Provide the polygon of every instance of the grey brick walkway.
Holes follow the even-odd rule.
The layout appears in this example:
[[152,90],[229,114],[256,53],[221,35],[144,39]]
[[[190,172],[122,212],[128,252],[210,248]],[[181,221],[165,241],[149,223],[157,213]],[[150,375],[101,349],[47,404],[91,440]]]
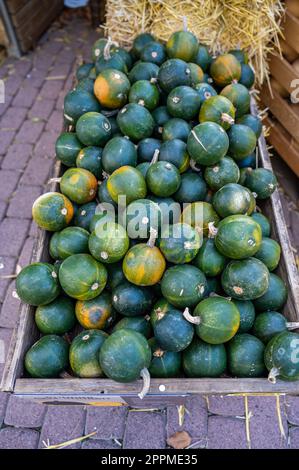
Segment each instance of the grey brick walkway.
[[[165,448],[167,438],[179,430],[185,430],[191,435],[193,448],[248,448],[250,439],[252,448],[299,448],[299,398],[281,397],[279,409],[276,397],[250,397],[248,401],[249,415],[249,435],[246,431],[244,397],[191,397],[186,404],[184,423],[180,427],[178,410],[176,406],[152,411],[137,411],[124,407],[48,406],[29,402],[0,392],[0,448],[33,448],[44,447],[44,443],[57,444],[96,431],[93,437],[72,447],[89,449],[150,448]],[[43,190],[53,165],[54,145],[62,123],[62,110],[63,96],[71,88],[73,67],[78,54],[88,58],[90,47],[95,38],[95,33],[82,21],[74,21],[63,30],[55,26],[43,38],[35,51],[18,61],[9,58],[0,68],[0,77],[5,79],[6,91],[6,102],[0,105],[0,275],[13,273],[18,265],[29,264],[36,230],[31,220],[31,203]],[[14,281],[0,280],[0,338],[8,347],[18,316],[19,301],[12,295],[15,288]],[[293,212],[287,217],[290,226],[299,220],[297,212]],[[0,363],[0,377],[4,368]],[[289,208],[287,200],[284,205]]]

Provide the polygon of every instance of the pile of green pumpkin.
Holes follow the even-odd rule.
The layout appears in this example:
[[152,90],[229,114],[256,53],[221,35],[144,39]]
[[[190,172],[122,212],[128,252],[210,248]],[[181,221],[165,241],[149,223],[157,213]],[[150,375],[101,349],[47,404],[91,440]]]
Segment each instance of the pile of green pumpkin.
[[[281,246],[270,237],[271,225],[255,203],[270,197],[277,186],[277,180],[270,170],[257,167],[256,147],[262,128],[260,117],[250,114],[250,89],[254,82],[254,73],[243,50],[234,50],[214,58],[190,31],[174,32],[165,45],[147,33],[137,35],[129,52],[105,38],[97,39],[92,51],[93,62],[81,65],[76,71],[77,83],[64,99],[64,116],[68,131],[61,134],[56,141],[56,156],[62,163],[63,174],[59,180],[60,192],[50,192],[38,197],[33,206],[33,218],[39,227],[52,233],[49,246],[52,263],[34,263],[22,269],[17,278],[17,293],[23,301],[36,307],[35,322],[42,336],[28,351],[25,358],[25,368],[32,377],[58,377],[64,370],[79,378],[107,377],[120,382],[131,382],[142,376],[146,382],[142,395],[148,390],[148,377],[264,377],[269,370],[269,380],[299,378],[299,334],[289,331],[299,325],[287,322],[281,312],[287,300],[287,290],[283,281],[275,272],[280,260]],[[115,208],[118,203],[128,211],[124,222],[135,222],[143,231],[136,236],[107,207]],[[171,212],[169,221],[166,212],[174,203],[183,210],[178,214]]]

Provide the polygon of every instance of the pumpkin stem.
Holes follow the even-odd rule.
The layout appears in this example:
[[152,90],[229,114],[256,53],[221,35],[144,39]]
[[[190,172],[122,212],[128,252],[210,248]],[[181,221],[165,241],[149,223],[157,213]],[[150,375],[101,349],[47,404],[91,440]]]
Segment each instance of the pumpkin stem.
[[190,314],[189,309],[190,308],[186,307],[183,313],[184,318],[189,322],[196,325],[199,325],[201,321],[200,317],[198,316],[195,317]]
[[61,179],[62,178],[52,178],[48,180],[47,184],[56,183],[60,183]]
[[59,375],[60,378],[67,379],[73,378],[73,376],[72,376],[66,371],[62,371]]
[[299,322],[287,322],[286,325],[287,329],[291,330],[296,329],[298,329],[299,327]]
[[273,384],[277,383],[276,382],[276,377],[279,376],[279,372],[278,368],[273,367],[270,371],[268,377],[268,381],[272,383]]
[[182,18],[183,26],[183,31],[187,31],[188,30],[187,21],[187,16],[183,16]]
[[109,36],[106,44],[103,51],[103,55],[105,60],[109,60],[111,57],[110,50],[112,45],[116,45],[114,46],[118,47],[118,43],[114,41],[113,42],[110,36]]
[[234,120],[228,113],[222,113],[221,118],[222,121],[225,122],[230,123],[228,124],[233,125],[235,121]]
[[197,136],[194,130],[192,130],[191,133],[196,141],[201,145],[203,149],[207,152],[207,150],[203,144]]
[[148,392],[150,387],[150,376],[149,372],[147,368],[143,368],[140,373],[140,375],[143,380],[143,386],[141,391],[138,395],[139,399],[143,399]]
[[155,244],[158,233],[154,228],[150,227],[150,237],[147,243],[147,245],[151,248],[153,248]]
[[201,172],[201,168],[197,166],[197,163],[192,159],[191,158],[189,163],[192,170],[196,172]]
[[150,165],[151,165],[157,162],[158,161],[159,153],[160,152],[159,149],[155,149],[152,159],[150,163]]
[[153,354],[154,357],[158,357],[159,358],[163,356],[165,352],[160,348],[158,348],[158,350],[157,348]]
[[218,229],[214,226],[214,222],[209,222],[208,225],[209,234],[208,232],[208,238],[213,238],[217,235],[218,231]]
[[109,174],[107,172],[103,171],[102,172],[102,176],[104,179],[108,179],[109,178]]

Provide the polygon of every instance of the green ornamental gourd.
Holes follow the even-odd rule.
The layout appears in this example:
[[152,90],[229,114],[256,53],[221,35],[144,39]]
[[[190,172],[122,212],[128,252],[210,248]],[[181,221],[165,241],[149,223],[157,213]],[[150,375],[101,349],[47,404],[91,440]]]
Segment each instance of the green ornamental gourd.
[[218,251],[212,238],[208,238],[203,241],[203,243],[196,256],[193,260],[193,264],[201,270],[206,276],[210,277],[214,277],[219,275],[223,270],[227,262],[227,258]]
[[62,162],[65,166],[71,167],[76,165],[76,159],[78,154],[83,146],[81,142],[78,139],[75,133],[71,132],[63,132],[56,141],[55,146],[56,158]]
[[123,226],[112,221],[97,226],[95,230],[90,234],[88,242],[89,251],[94,258],[104,263],[113,263],[121,260],[129,249],[129,238],[127,233]]
[[200,98],[198,93],[192,88],[188,86],[178,86],[172,90],[169,94],[167,98],[167,108],[170,114],[174,117],[181,118],[187,120],[191,120],[198,114],[200,106]]
[[234,125],[235,111],[234,106],[231,101],[224,96],[218,95],[217,96],[213,96],[203,102],[200,108],[199,117],[199,121],[200,123],[208,121],[211,122],[215,122],[223,127],[225,130],[230,128],[233,123]]
[[151,315],[151,322],[155,337],[161,348],[168,351],[179,352],[187,348],[192,341],[194,334],[194,327],[183,317],[183,312],[172,307],[170,310],[164,311],[154,310]]
[[[66,94],[64,101],[64,107],[63,114],[64,112],[64,117],[69,123],[73,125],[78,121],[80,117],[86,113],[96,113],[96,114],[100,113],[100,105],[96,98],[93,95],[86,91],[81,89],[77,89],[71,91]],[[86,144],[79,138],[80,141],[86,145],[97,145],[95,144]]]
[[180,373],[181,363],[181,352],[176,352],[163,350],[158,343],[155,338],[151,338],[148,342],[152,352],[152,358],[149,370],[151,377],[166,378],[176,377]]
[[194,266],[187,264],[182,264],[180,265],[172,266],[166,270],[161,282],[161,288],[162,294],[168,302],[178,308],[193,307],[204,298],[207,287],[206,277],[201,270]]
[[249,210],[251,201],[249,193],[244,187],[236,183],[228,183],[220,188],[214,195],[212,200],[213,206],[221,218],[224,218],[232,215],[241,214],[247,214]]
[[167,121],[164,125],[162,131],[162,137],[163,141],[166,141],[174,139],[178,139],[183,141],[186,142],[188,138],[191,128],[190,124],[186,121],[180,118],[172,118]]
[[204,177],[207,183],[212,190],[216,191],[225,185],[229,183],[238,183],[240,176],[240,171],[238,166],[233,159],[228,156],[225,156],[219,160],[215,165],[209,166],[205,168]]
[[135,103],[129,103],[120,110],[117,116],[117,123],[122,133],[127,136],[134,141],[137,141],[151,136],[154,128],[154,121],[149,111],[145,107]]
[[201,165],[209,166],[216,163],[226,155],[229,145],[229,140],[227,135],[223,128],[218,124],[214,122],[204,122],[194,127],[188,137],[187,146],[188,153],[195,162]]
[[235,124],[228,130],[229,146],[228,151],[230,156],[237,160],[242,160],[250,154],[254,152],[256,145],[257,140],[254,131],[249,127],[242,124]]
[[16,281],[16,290],[19,297],[25,303],[35,306],[46,305],[54,301],[61,292],[58,280],[58,277],[53,265],[46,263],[38,262],[27,265],[23,268],[17,276]]
[[276,335],[283,332],[290,330],[299,328],[299,322],[288,322],[285,316],[278,312],[274,311],[266,311],[268,312],[259,313],[256,318],[254,322],[252,331],[255,336],[259,338],[262,342],[266,344]]
[[89,171],[82,168],[68,168],[63,175],[60,180],[60,189],[62,193],[66,196],[72,201],[78,204],[84,204],[94,199],[96,195],[98,183],[96,177]]
[[85,230],[90,231],[90,225],[91,221],[95,214],[97,210],[98,205],[96,201],[91,201],[91,202],[81,205],[76,212],[73,222],[76,227],[80,227]]
[[48,192],[38,197],[35,201],[32,207],[32,217],[36,224],[41,228],[45,230],[54,232],[59,231],[66,227],[72,219],[74,214],[74,208],[70,200],[65,196],[57,192]]
[[266,371],[263,357],[264,353],[264,344],[259,339],[252,335],[247,333],[238,334],[229,342],[227,351],[228,355],[228,365],[230,373],[234,376],[239,377],[259,377],[264,376]]
[[226,350],[224,344],[210,344],[203,341],[196,336],[189,347],[183,351],[183,359],[182,361],[183,369],[187,377],[195,378],[204,377],[219,377],[224,374],[227,366]]
[[111,136],[111,125],[108,119],[102,114],[98,112],[89,112],[80,116],[76,124],[76,132],[77,136],[82,143],[87,146],[95,146],[102,147],[108,141]]
[[261,261],[266,265],[270,272],[276,269],[280,261],[281,249],[280,245],[274,240],[270,238],[263,237],[260,247],[258,251],[254,256]]
[[43,306],[39,306],[36,310],[35,315],[35,322],[40,332],[44,334],[51,334],[62,335],[71,330],[75,326],[76,320],[75,314],[74,303],[71,299],[65,296],[60,296],[48,304]]
[[69,346],[66,340],[59,336],[55,335],[46,335],[41,338],[26,352],[25,359],[25,369],[32,377],[39,378],[52,378],[56,377],[68,367],[68,356]]
[[275,310],[279,310],[283,307],[287,300],[287,289],[285,284],[283,280],[276,274],[270,273],[269,276],[269,282],[267,290],[253,302],[257,311]]
[[234,299],[233,302],[235,304],[239,311],[240,315],[240,324],[239,328],[238,333],[245,333],[251,330],[252,327],[254,323],[256,315],[255,313],[255,309],[253,303],[249,300],[238,300]]
[[248,169],[245,184],[251,191],[255,193],[258,199],[265,199],[269,197],[273,193],[277,187],[277,179],[272,171],[264,168],[258,168],[256,169]]
[[68,227],[59,232],[56,248],[59,259],[65,259],[69,256],[76,254],[85,253],[89,253],[88,244],[89,232],[81,227]]
[[102,331],[94,330],[85,330],[75,337],[72,342],[70,347],[69,354],[70,365],[75,375],[84,378],[90,378],[101,377],[103,373],[98,360],[99,353],[108,335]]
[[129,103],[136,103],[146,108],[151,111],[157,107],[159,102],[160,96],[159,90],[155,84],[147,80],[138,80],[131,86],[128,99]]
[[205,180],[199,174],[192,171],[187,171],[181,175],[181,182],[178,190],[174,193],[173,197],[177,202],[182,203],[190,203],[198,201],[203,201],[207,193],[207,186]]
[[152,83],[156,83],[157,81],[158,74],[159,70],[159,67],[155,64],[151,62],[145,62],[139,61],[133,66],[128,75],[129,80],[131,84],[133,84],[138,81],[143,80],[147,80],[151,82]]
[[268,380],[275,385],[277,377],[283,380],[298,380],[299,376],[299,334],[291,332],[284,332],[274,336],[266,346],[264,357],[265,364],[269,372]]
[[87,170],[91,172],[97,179],[100,179],[102,172],[102,165],[101,161],[102,155],[102,150],[100,147],[91,146],[81,149],[79,152],[76,159],[76,165],[78,168],[82,168]]
[[[138,199],[145,198],[147,191],[146,183],[144,178],[140,171],[130,166],[126,165],[115,170],[107,180],[107,189],[110,196],[114,202],[122,205],[129,204],[133,201]],[[122,202],[122,198],[124,199]]]
[[233,83],[226,86],[221,92],[221,96],[226,97],[232,104],[235,109],[236,113],[236,117],[238,118],[249,112],[250,106],[250,95],[248,89],[243,85],[239,83]]
[[183,85],[187,86],[191,85],[191,71],[188,64],[184,61],[180,59],[176,58],[171,58],[163,63],[159,69],[158,76],[158,83],[161,88],[164,92],[169,93],[175,88]]
[[188,168],[190,159],[186,147],[186,143],[181,140],[177,139],[174,139],[163,142],[160,148],[158,156],[159,161],[165,161],[171,163],[177,167],[180,173],[185,172]]
[[197,254],[201,244],[201,240],[199,235],[195,229],[189,225],[181,223],[167,226],[162,230],[159,243],[159,247],[166,260],[175,264],[182,264],[190,262]]
[[141,315],[146,315],[150,310],[152,306],[154,297],[152,289],[148,287],[144,287],[135,285],[127,281],[123,281],[114,288],[112,292],[112,304],[116,311],[122,315],[128,317],[133,317]]
[[171,163],[164,161],[161,161],[151,164],[146,175],[146,181],[148,188],[153,194],[157,196],[166,197],[170,196],[175,193],[178,189],[180,185],[181,180],[179,171],[176,166]]
[[112,330],[112,332],[114,332],[121,329],[130,329],[137,332],[141,334],[146,338],[150,338],[152,334],[152,330],[150,322],[150,316],[148,315],[143,316],[129,317],[125,317],[123,318],[115,324]]
[[104,290],[101,294],[94,298],[89,300],[77,300],[75,307],[75,311],[76,317],[79,323],[84,329],[89,330],[96,329],[100,330],[109,328],[115,319],[116,315],[115,311],[112,306],[112,301],[111,294]]

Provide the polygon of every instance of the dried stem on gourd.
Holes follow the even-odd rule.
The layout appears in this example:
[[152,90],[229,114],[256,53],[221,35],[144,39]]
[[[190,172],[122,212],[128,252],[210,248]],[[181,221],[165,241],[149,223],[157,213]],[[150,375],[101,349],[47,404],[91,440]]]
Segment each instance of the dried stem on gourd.
[[208,225],[208,238],[214,238],[217,234],[218,233],[218,229],[214,226],[214,222],[209,222]]
[[272,383],[273,384],[277,383],[276,382],[276,377],[279,376],[279,372],[278,368],[273,367],[270,371],[268,377],[268,381]]
[[112,40],[110,36],[109,36],[106,44],[103,51],[103,56],[105,60],[109,60],[111,57],[111,52],[110,54],[111,46],[114,45],[117,47],[118,47],[118,43],[113,41]]
[[233,125],[235,121],[228,113],[222,113],[221,118],[222,121],[225,122],[230,123],[228,124]]
[[288,330],[298,329],[299,327],[299,322],[286,322],[286,326]]
[[150,165],[151,165],[157,162],[158,160],[159,155],[160,151],[159,149],[155,149],[152,159],[150,163]]
[[201,321],[200,317],[198,316],[195,317],[191,315],[188,307],[184,310],[183,314],[184,318],[189,322],[196,325],[199,325]]
[[56,183],[60,183],[61,179],[62,178],[52,178],[48,180],[47,184]]
[[150,387],[150,376],[149,372],[147,368],[143,368],[140,373],[140,375],[143,381],[143,386],[141,391],[138,395],[139,398],[142,400],[149,391]]
[[147,244],[150,248],[152,248],[156,245],[155,244],[157,238],[158,232],[154,228],[150,227],[150,236],[148,241]]
[[189,164],[192,170],[196,172],[200,172],[201,174],[201,168],[197,166],[197,163],[192,159],[191,158]]

